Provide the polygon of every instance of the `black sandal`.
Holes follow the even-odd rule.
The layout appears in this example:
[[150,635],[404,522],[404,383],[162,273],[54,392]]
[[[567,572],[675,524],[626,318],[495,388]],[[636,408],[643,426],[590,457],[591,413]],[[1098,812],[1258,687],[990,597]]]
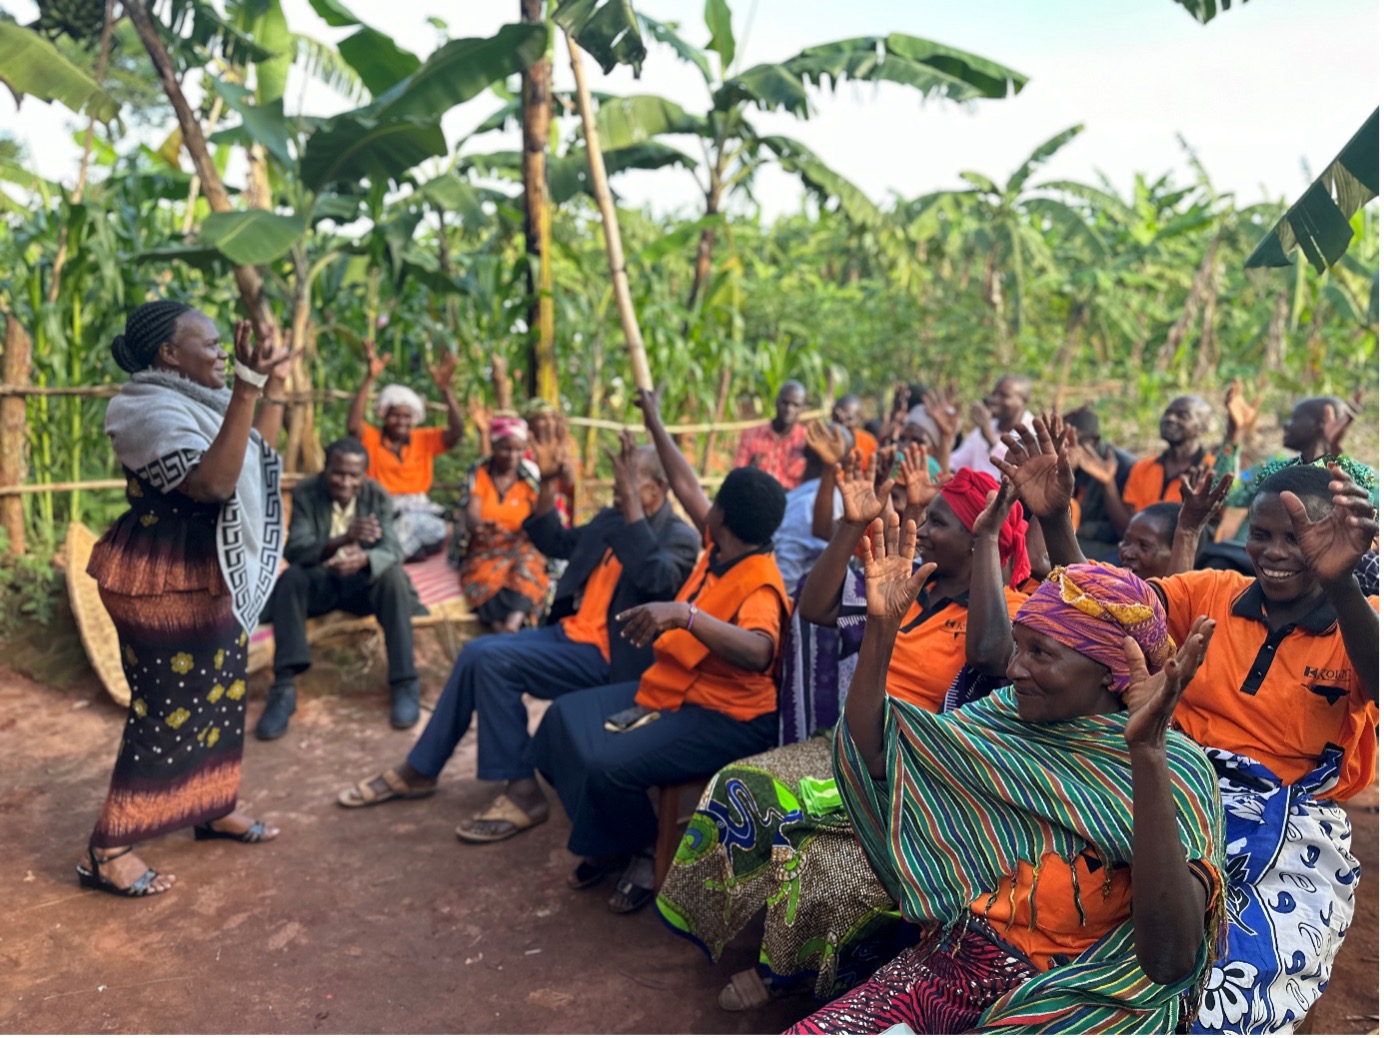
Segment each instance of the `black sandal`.
[[627,879],[622,878],[615,887],[615,892],[608,902],[608,907],[611,912],[618,914],[630,914],[638,911],[653,900],[657,892],[653,889],[639,886]]
[[225,839],[247,844],[255,844],[266,842],[265,833],[265,824],[257,819],[246,831],[239,833],[234,833],[213,829],[210,825],[194,825],[194,832],[195,840],[199,841],[217,839]]
[[88,850],[90,869],[80,864],[76,867],[81,887],[99,890],[121,897],[136,897],[151,896],[165,891],[152,889],[153,884],[160,874],[152,869],[147,869],[143,875],[128,887],[121,887],[107,879],[100,871],[100,866],[111,862],[122,856],[131,853],[133,846],[104,858],[98,859],[95,854],[94,846],[89,843]]
[[597,884],[614,872],[623,872],[629,862],[627,856],[615,855],[593,861],[583,860],[569,877],[568,883],[570,888],[574,890],[586,889]]

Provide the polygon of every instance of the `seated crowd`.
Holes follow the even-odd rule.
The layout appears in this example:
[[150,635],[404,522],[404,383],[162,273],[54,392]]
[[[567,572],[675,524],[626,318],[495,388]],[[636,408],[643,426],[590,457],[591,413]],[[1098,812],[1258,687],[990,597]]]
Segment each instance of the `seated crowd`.
[[[719,1005],[732,1012],[800,992],[820,1003],[791,1033],[1117,1032],[1266,1033],[1295,1030],[1324,991],[1352,915],[1359,872],[1342,803],[1374,782],[1378,724],[1377,475],[1341,452],[1355,404],[1324,396],[1301,401],[1283,426],[1284,456],[1240,473],[1240,443],[1259,417],[1236,383],[1226,395],[1225,437],[1216,446],[1213,407],[1196,395],[1172,399],[1159,422],[1165,450],[1139,458],[1106,441],[1092,409],[1037,415],[1032,379],[1009,373],[964,411],[956,392],[901,385],[879,420],[866,421],[859,396],[843,395],[821,420],[804,421],[808,390],[791,379],[778,390],[773,420],[743,433],[730,471],[710,498],[647,390],[636,397],[650,445],[621,433],[611,502],[584,523],[571,514],[575,453],[563,418],[546,405],[477,418],[483,446],[450,517],[431,501],[434,459],[463,440],[464,416],[451,388],[455,358],[432,370],[449,422],[430,429],[418,394],[394,384],[379,392],[378,427],[365,422],[372,385],[389,363],[367,344],[368,374],[322,472],[294,488],[283,571],[261,611],[275,632],[274,680],[255,734],[281,737],[295,708],[295,676],[311,665],[306,620],[336,608],[377,617],[384,632],[395,727],[414,727],[421,715],[410,618],[424,610],[403,566],[447,548],[463,595],[485,632],[464,647],[409,754],[339,792],[346,809],[427,797],[475,719],[478,780],[504,783],[491,803],[454,831],[468,845],[518,838],[552,813],[540,775],[571,819],[572,889],[603,889],[617,914],[654,904],[666,924],[716,959],[752,921],[763,920],[759,965],[728,978]],[[656,875],[653,789],[690,783],[705,787],[667,876]],[[524,695],[550,702],[532,734]]]

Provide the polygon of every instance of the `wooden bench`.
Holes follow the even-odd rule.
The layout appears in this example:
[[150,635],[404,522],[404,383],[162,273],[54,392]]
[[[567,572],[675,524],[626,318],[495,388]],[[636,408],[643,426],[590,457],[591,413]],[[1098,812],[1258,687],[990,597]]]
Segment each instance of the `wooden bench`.
[[[655,845],[655,889],[661,888],[673,861],[687,825],[695,811],[696,805],[712,776],[706,776],[681,783],[657,787],[656,797],[658,828]],[[691,808],[683,806],[689,802],[689,794],[691,798]]]

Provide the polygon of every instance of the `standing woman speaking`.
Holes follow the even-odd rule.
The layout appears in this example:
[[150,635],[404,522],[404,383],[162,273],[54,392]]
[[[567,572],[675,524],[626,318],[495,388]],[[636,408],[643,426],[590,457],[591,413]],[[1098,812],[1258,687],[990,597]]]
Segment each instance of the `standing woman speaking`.
[[115,361],[132,376],[108,407],[105,428],[126,474],[128,509],[96,544],[88,567],[117,630],[131,701],[109,792],[78,872],[82,885],[129,898],[161,893],[173,885],[174,875],[157,873],[132,852],[135,844],[191,824],[198,840],[220,838],[255,844],[278,836],[278,830],[236,811],[244,727],[248,638],[277,576],[284,540],[279,457],[274,449],[282,424],[289,354],[276,350],[267,334],[239,321],[234,336],[234,387],[226,389],[227,355],[213,321],[186,304],[161,299],[138,306],[111,345]]

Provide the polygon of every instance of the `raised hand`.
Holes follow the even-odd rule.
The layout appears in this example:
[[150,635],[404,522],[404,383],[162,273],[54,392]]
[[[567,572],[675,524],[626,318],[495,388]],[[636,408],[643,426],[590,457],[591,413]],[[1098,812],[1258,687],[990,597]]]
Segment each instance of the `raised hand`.
[[825,466],[838,464],[848,452],[846,437],[842,430],[830,427],[820,419],[815,419],[806,425],[806,443],[822,460]]
[[968,412],[968,420],[984,434],[990,432],[992,416],[990,410],[984,402],[977,401],[969,405]]
[[647,646],[660,634],[670,629],[685,628],[690,614],[690,606],[685,601],[646,603],[622,612],[615,617],[616,622],[624,624],[620,634],[633,645],[641,648]]
[[1252,405],[1243,396],[1243,388],[1241,379],[1235,378],[1225,396],[1225,404],[1227,413],[1228,431],[1232,440],[1247,431],[1252,430],[1257,420],[1264,393],[1259,393]]
[[661,386],[656,390],[650,390],[642,388],[636,388],[634,400],[635,406],[641,411],[646,428],[651,431],[662,424],[661,413],[661,402],[663,387]]
[[[924,395],[924,405],[941,431],[943,443],[938,447],[941,452],[949,451],[960,429],[961,418],[954,401],[955,389],[950,383],[945,393],[927,391]],[[945,463],[946,459],[942,457],[941,461]]]
[[1012,483],[1020,498],[1029,509],[1041,518],[1051,518],[1068,512],[1074,491],[1074,478],[1066,453],[1076,441],[1076,430],[1067,427],[1060,417],[1054,414],[1035,418],[1032,430],[1022,425],[1002,438],[1009,450],[1005,458],[996,461],[996,465]]
[[1077,444],[1072,453],[1072,458],[1076,463],[1079,470],[1087,474],[1104,486],[1116,482],[1119,464],[1117,456],[1112,451],[1108,459],[1101,457],[1086,445]]
[[611,463],[615,488],[616,501],[628,502],[638,499],[635,457],[637,445],[633,432],[621,429],[619,436],[620,444],[618,453],[606,448],[605,452]]
[[916,553],[916,525],[911,519],[901,526],[897,514],[890,513],[887,525],[883,519],[874,519],[869,530],[869,550],[864,559],[866,590],[867,618],[881,620],[896,630],[935,568],[934,564],[925,564],[914,573],[913,564]]
[[860,450],[852,450],[843,462],[837,465],[835,475],[836,486],[842,497],[844,522],[863,527],[882,514],[888,502],[894,481],[887,478],[877,489],[875,476],[878,453],[871,456],[868,464],[861,466]]
[[541,479],[546,480],[556,479],[561,475],[566,456],[565,446],[566,434],[565,420],[560,417],[554,422],[536,422],[531,425],[530,448]]
[[1127,746],[1162,747],[1176,706],[1184,690],[1204,660],[1209,643],[1216,627],[1215,622],[1204,616],[1198,616],[1193,622],[1187,637],[1173,659],[1169,660],[1157,672],[1150,674],[1142,651],[1134,639],[1127,636],[1124,640],[1124,650],[1131,680],[1124,697],[1127,714],[1124,736]]
[[934,483],[930,475],[927,460],[927,452],[920,446],[913,444],[904,449],[899,479],[906,489],[906,506],[910,514],[916,512],[919,516],[940,490],[941,482]]
[[1346,403],[1345,413],[1337,417],[1333,404],[1326,404],[1323,409],[1323,431],[1328,444],[1328,454],[1333,457],[1339,457],[1343,451],[1344,437],[1360,410],[1363,402],[1364,389],[1361,387],[1356,389],[1350,401]]
[[1280,499],[1292,523],[1299,547],[1308,565],[1320,581],[1327,583],[1350,575],[1365,552],[1369,550],[1378,533],[1377,514],[1366,491],[1357,485],[1338,466],[1330,465],[1330,470],[1336,478],[1328,485],[1334,496],[1332,512],[1319,521],[1312,522],[1300,498],[1290,491],[1280,492]]
[[1198,532],[1205,527],[1219,514],[1233,482],[1233,476],[1227,473],[1218,481],[1214,481],[1214,472],[1202,467],[1194,479],[1192,470],[1181,475],[1181,508],[1178,519],[1178,525]]
[[976,538],[986,537],[996,539],[1018,497],[1015,487],[1008,477],[1002,476],[998,491],[991,491],[987,494],[986,505],[974,522],[972,532]]
[[363,340],[363,345],[366,359],[369,379],[373,381],[383,373],[392,358],[392,354],[387,353],[382,356],[378,355],[375,350],[375,341],[372,336]]
[[237,321],[233,339],[235,360],[256,373],[277,378],[280,368],[289,365],[296,355],[285,348],[276,349],[273,340],[272,330],[268,328],[255,328],[248,320]]
[[484,401],[478,397],[472,396],[467,399],[467,413],[473,424],[483,435],[488,432],[492,418],[492,411]]
[[457,367],[458,361],[457,355],[450,350],[444,348],[443,356],[437,366],[429,366],[429,372],[438,389],[444,393],[451,388],[453,376]]

